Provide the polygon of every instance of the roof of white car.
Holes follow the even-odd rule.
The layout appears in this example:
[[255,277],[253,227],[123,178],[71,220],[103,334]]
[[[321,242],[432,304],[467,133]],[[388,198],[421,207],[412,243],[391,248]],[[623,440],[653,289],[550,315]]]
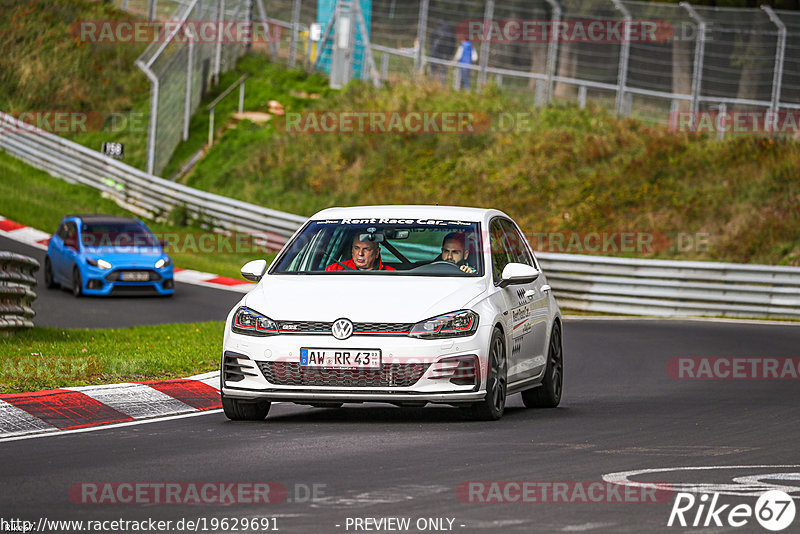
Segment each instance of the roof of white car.
[[375,205],[373,206],[338,207],[325,209],[313,215],[311,219],[373,218],[377,217],[427,219],[438,219],[476,221],[484,221],[489,215],[506,215],[500,210],[479,208],[450,206],[410,205]]

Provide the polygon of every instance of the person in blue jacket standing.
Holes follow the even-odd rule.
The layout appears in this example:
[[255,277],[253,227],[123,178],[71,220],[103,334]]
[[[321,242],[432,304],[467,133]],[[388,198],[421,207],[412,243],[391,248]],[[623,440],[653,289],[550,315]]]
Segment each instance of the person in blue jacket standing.
[[[454,60],[455,61],[463,65],[473,65],[477,60],[477,54],[470,40],[466,38],[464,38],[456,53]],[[462,89],[469,89],[470,85],[471,69],[464,67],[460,67],[460,85]]]

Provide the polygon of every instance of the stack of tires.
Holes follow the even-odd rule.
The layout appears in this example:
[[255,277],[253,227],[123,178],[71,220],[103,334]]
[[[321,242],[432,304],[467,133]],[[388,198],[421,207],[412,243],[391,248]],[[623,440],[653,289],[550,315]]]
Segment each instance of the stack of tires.
[[33,290],[37,283],[34,273],[40,268],[39,262],[33,258],[9,252],[0,251],[0,333],[7,333],[18,329],[34,327],[32,320],[35,314],[31,306],[37,295]]

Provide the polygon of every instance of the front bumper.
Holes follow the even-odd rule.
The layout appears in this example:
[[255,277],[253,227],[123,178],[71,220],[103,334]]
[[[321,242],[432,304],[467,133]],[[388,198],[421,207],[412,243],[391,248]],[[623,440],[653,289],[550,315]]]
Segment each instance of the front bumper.
[[[82,270],[83,294],[97,296],[120,295],[170,295],[174,293],[174,280],[172,265],[161,269],[134,267],[129,268],[119,267],[109,270],[97,268],[87,264]],[[128,281],[120,280],[119,274],[125,271],[145,271],[150,273],[148,281]]]
[[[227,397],[248,400],[280,401],[306,403],[323,402],[385,402],[399,404],[441,403],[446,404],[473,403],[485,398],[487,328],[481,328],[471,337],[433,340],[416,339],[404,336],[354,336],[346,340],[337,340],[329,335],[284,334],[260,338],[228,332],[224,346],[220,377],[222,393]],[[299,362],[300,347],[350,350],[359,349],[381,349],[382,369],[364,370],[300,367]],[[457,366],[463,362],[473,362],[474,379],[464,380],[470,374]]]

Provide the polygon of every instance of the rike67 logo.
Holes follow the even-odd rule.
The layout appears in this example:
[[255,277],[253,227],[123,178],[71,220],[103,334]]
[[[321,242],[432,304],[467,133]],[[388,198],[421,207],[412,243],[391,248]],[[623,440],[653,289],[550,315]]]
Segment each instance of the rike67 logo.
[[720,493],[704,493],[697,497],[693,494],[681,492],[677,494],[668,521],[667,526],[696,527],[720,527],[727,526],[737,528],[752,524],[753,518],[764,528],[771,531],[782,531],[792,524],[796,513],[795,504],[791,496],[781,490],[771,490],[762,494],[756,502],[754,507],[748,504],[719,504]]

